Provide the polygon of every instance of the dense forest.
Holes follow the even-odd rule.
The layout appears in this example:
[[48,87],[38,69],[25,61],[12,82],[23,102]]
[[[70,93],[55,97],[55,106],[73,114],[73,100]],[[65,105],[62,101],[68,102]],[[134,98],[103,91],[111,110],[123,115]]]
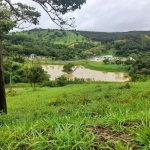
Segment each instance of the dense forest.
[[145,35],[150,36],[150,31],[137,31],[121,32],[100,32],[84,31],[78,31],[80,34],[88,38],[93,40],[102,42],[103,43],[112,42],[118,40],[123,40],[128,39],[128,38],[137,36],[141,35]]
[[137,55],[142,52],[143,54],[143,52],[147,53],[145,52],[150,52],[150,40],[149,36],[145,35],[140,35],[136,36],[130,36],[129,38],[119,42],[114,42],[114,47],[118,50],[116,54],[118,56],[124,56],[126,57],[130,55],[131,54],[135,54]]

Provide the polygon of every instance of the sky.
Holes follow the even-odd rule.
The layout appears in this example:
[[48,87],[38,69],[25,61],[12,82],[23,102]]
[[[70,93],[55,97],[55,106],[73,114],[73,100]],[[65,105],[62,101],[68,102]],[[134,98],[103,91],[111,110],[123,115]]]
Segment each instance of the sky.
[[[92,31],[105,32],[120,32],[146,30],[150,30],[150,0],[87,0],[86,4],[83,5],[80,10],[75,10],[77,11],[69,13],[65,16],[70,17],[75,17],[76,19],[76,30]],[[44,10],[37,4],[31,0],[11,0],[12,3],[15,3],[19,1],[19,2],[27,4],[34,7],[39,11],[41,12],[40,24],[37,26],[32,25],[29,29],[34,28],[41,28],[48,29],[46,28],[55,29],[60,29],[56,24],[52,22]]]

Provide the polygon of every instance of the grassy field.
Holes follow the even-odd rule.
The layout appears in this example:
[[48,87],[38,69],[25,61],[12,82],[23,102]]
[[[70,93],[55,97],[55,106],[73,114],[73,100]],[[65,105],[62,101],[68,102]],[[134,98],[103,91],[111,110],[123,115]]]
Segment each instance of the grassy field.
[[[84,62],[83,65],[84,66],[89,69],[101,71],[114,72],[127,72],[128,71],[128,67],[126,66],[114,64],[105,64],[102,62],[86,61],[88,62]],[[74,63],[77,64],[79,63]]]
[[7,91],[8,115],[0,115],[0,149],[3,150],[77,150],[92,150],[96,149],[113,150],[135,150],[142,149],[149,150],[150,148],[150,88],[149,90],[150,81],[137,83],[111,83],[103,82],[90,84],[74,85],[69,85],[64,87],[54,88],[47,88],[27,89],[15,91]]

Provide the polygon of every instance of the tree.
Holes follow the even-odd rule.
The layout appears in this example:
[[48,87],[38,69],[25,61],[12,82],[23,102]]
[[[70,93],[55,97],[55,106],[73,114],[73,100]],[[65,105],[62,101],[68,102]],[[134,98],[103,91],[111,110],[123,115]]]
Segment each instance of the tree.
[[56,78],[56,82],[58,86],[63,86],[67,85],[68,80],[66,79],[68,78],[63,75],[59,76],[61,77]]
[[48,75],[46,71],[44,71],[44,69],[39,65],[35,65],[33,66],[27,71],[25,76],[27,77],[28,81],[31,85],[31,87],[35,88],[35,84],[38,83],[40,83],[44,81],[48,81],[50,76]]
[[71,73],[73,71],[72,68],[74,66],[73,63],[68,63],[63,66],[63,71],[67,73]]
[[[21,3],[12,4],[10,0],[0,0],[0,97],[1,95],[0,102],[0,112],[2,112],[7,113],[6,98],[4,80],[3,66],[2,57],[2,41],[3,35],[7,33],[12,29],[16,27],[22,29],[26,28],[32,24],[36,24],[35,25],[39,23],[39,17],[41,16],[39,12],[35,10],[35,8],[26,5]],[[73,11],[77,9],[80,9],[82,4],[83,5],[86,1],[87,0],[31,0],[39,4],[47,13],[52,21],[62,28],[66,27],[67,26],[74,27],[75,25],[75,19],[73,18],[63,18],[63,15],[71,11]],[[28,25],[28,26],[25,26],[25,24]]]
[[107,43],[106,46],[106,50],[110,50],[112,46],[111,43]]

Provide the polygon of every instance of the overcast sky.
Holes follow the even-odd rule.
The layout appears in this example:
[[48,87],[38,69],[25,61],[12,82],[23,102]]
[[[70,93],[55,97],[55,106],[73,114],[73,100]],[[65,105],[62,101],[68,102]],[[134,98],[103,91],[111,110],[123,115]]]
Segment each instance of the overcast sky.
[[[76,10],[75,12],[67,14],[67,16],[75,17],[76,19],[76,29],[78,30],[82,30],[106,32],[111,32],[141,30],[150,30],[150,0],[87,0],[86,4],[83,5],[80,10]],[[40,21],[40,25],[36,26],[32,25],[31,29],[32,28],[40,27],[41,28],[47,28],[54,29],[58,28],[59,30],[59,27],[52,22],[48,16],[42,9],[40,6],[31,0],[11,0],[12,3],[17,2],[21,2],[35,7],[39,11],[40,11],[42,15]]]

